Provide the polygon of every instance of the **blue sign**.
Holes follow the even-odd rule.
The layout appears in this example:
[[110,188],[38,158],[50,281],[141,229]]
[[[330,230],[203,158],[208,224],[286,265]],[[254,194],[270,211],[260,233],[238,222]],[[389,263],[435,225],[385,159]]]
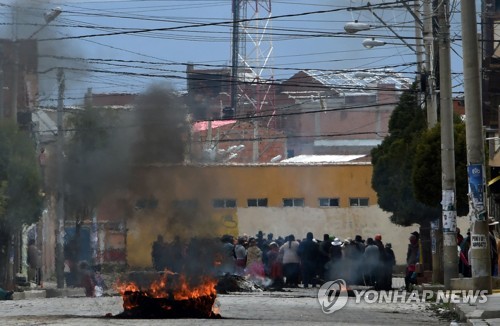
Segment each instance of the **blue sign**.
[[476,218],[479,216],[483,215],[484,209],[484,187],[483,168],[482,164],[472,164],[468,166],[469,189],[471,196],[473,207],[478,214]]

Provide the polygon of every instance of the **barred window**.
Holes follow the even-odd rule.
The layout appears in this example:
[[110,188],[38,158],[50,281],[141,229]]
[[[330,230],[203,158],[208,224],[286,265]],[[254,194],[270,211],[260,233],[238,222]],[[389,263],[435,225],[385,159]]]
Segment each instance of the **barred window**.
[[214,199],[212,203],[213,207],[216,208],[235,208],[236,206],[236,199]]
[[194,199],[188,199],[186,200],[173,200],[172,204],[173,208],[180,209],[197,208],[198,206],[198,201]]
[[248,199],[247,202],[248,207],[267,207],[268,205],[268,199],[266,198],[260,198],[256,199]]
[[350,206],[361,206],[365,207],[369,205],[369,199],[367,198],[350,198],[349,200]]
[[283,201],[283,206],[286,207],[304,207],[304,198],[284,198]]
[[322,207],[339,207],[339,198],[319,198],[319,206]]

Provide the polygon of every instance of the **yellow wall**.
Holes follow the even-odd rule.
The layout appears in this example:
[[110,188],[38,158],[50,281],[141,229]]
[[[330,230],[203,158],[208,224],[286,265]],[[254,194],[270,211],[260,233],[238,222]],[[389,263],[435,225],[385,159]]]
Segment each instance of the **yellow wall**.
[[[201,167],[195,166],[155,166],[145,167],[136,171],[135,180],[141,180],[134,185],[135,193],[132,200],[152,196],[158,199],[157,208],[136,210],[128,220],[127,251],[129,265],[133,267],[146,267],[151,265],[151,245],[160,233],[170,242],[176,234],[185,239],[193,236],[220,235],[226,233],[236,235],[245,233],[253,235],[259,230],[273,233],[277,236],[285,236],[293,232],[297,238],[305,237],[306,232],[313,231],[317,238],[322,238],[323,233],[333,234],[343,238],[350,237],[360,234],[364,237],[373,237],[375,233],[385,233],[393,242],[398,241],[405,250],[408,236],[417,227],[401,228],[391,224],[388,219],[388,214],[380,210],[376,203],[376,194],[371,187],[372,166],[368,164],[355,164],[323,165],[306,166],[302,165],[222,165]],[[193,216],[176,216],[171,206],[173,200],[197,198],[199,207]],[[212,199],[223,199],[236,199],[238,208],[234,209],[212,209]],[[318,197],[340,198],[340,208],[319,208]],[[283,207],[282,198],[305,198],[305,207]],[[268,198],[268,207],[264,208],[247,207],[247,198]],[[349,207],[349,197],[369,198],[369,207]],[[401,239],[396,235],[401,233]]]

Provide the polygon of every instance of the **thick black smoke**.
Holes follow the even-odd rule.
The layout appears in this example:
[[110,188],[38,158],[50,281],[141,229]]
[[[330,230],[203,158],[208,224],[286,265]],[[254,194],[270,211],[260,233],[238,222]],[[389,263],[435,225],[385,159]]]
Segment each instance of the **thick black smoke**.
[[140,95],[136,104],[135,113],[135,118],[138,125],[137,138],[133,151],[135,164],[170,163],[183,163],[189,132],[186,109],[174,92],[168,88],[158,85],[152,85],[144,94]]

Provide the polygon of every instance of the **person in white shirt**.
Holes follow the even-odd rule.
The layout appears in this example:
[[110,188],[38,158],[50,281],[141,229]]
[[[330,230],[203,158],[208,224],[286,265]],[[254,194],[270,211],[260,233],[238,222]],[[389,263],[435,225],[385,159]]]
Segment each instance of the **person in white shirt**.
[[300,269],[300,258],[297,253],[297,251],[300,243],[296,241],[294,235],[289,235],[286,242],[282,245],[280,249],[280,253],[283,258],[283,273],[286,279],[285,284],[293,287],[297,287],[299,283]]

